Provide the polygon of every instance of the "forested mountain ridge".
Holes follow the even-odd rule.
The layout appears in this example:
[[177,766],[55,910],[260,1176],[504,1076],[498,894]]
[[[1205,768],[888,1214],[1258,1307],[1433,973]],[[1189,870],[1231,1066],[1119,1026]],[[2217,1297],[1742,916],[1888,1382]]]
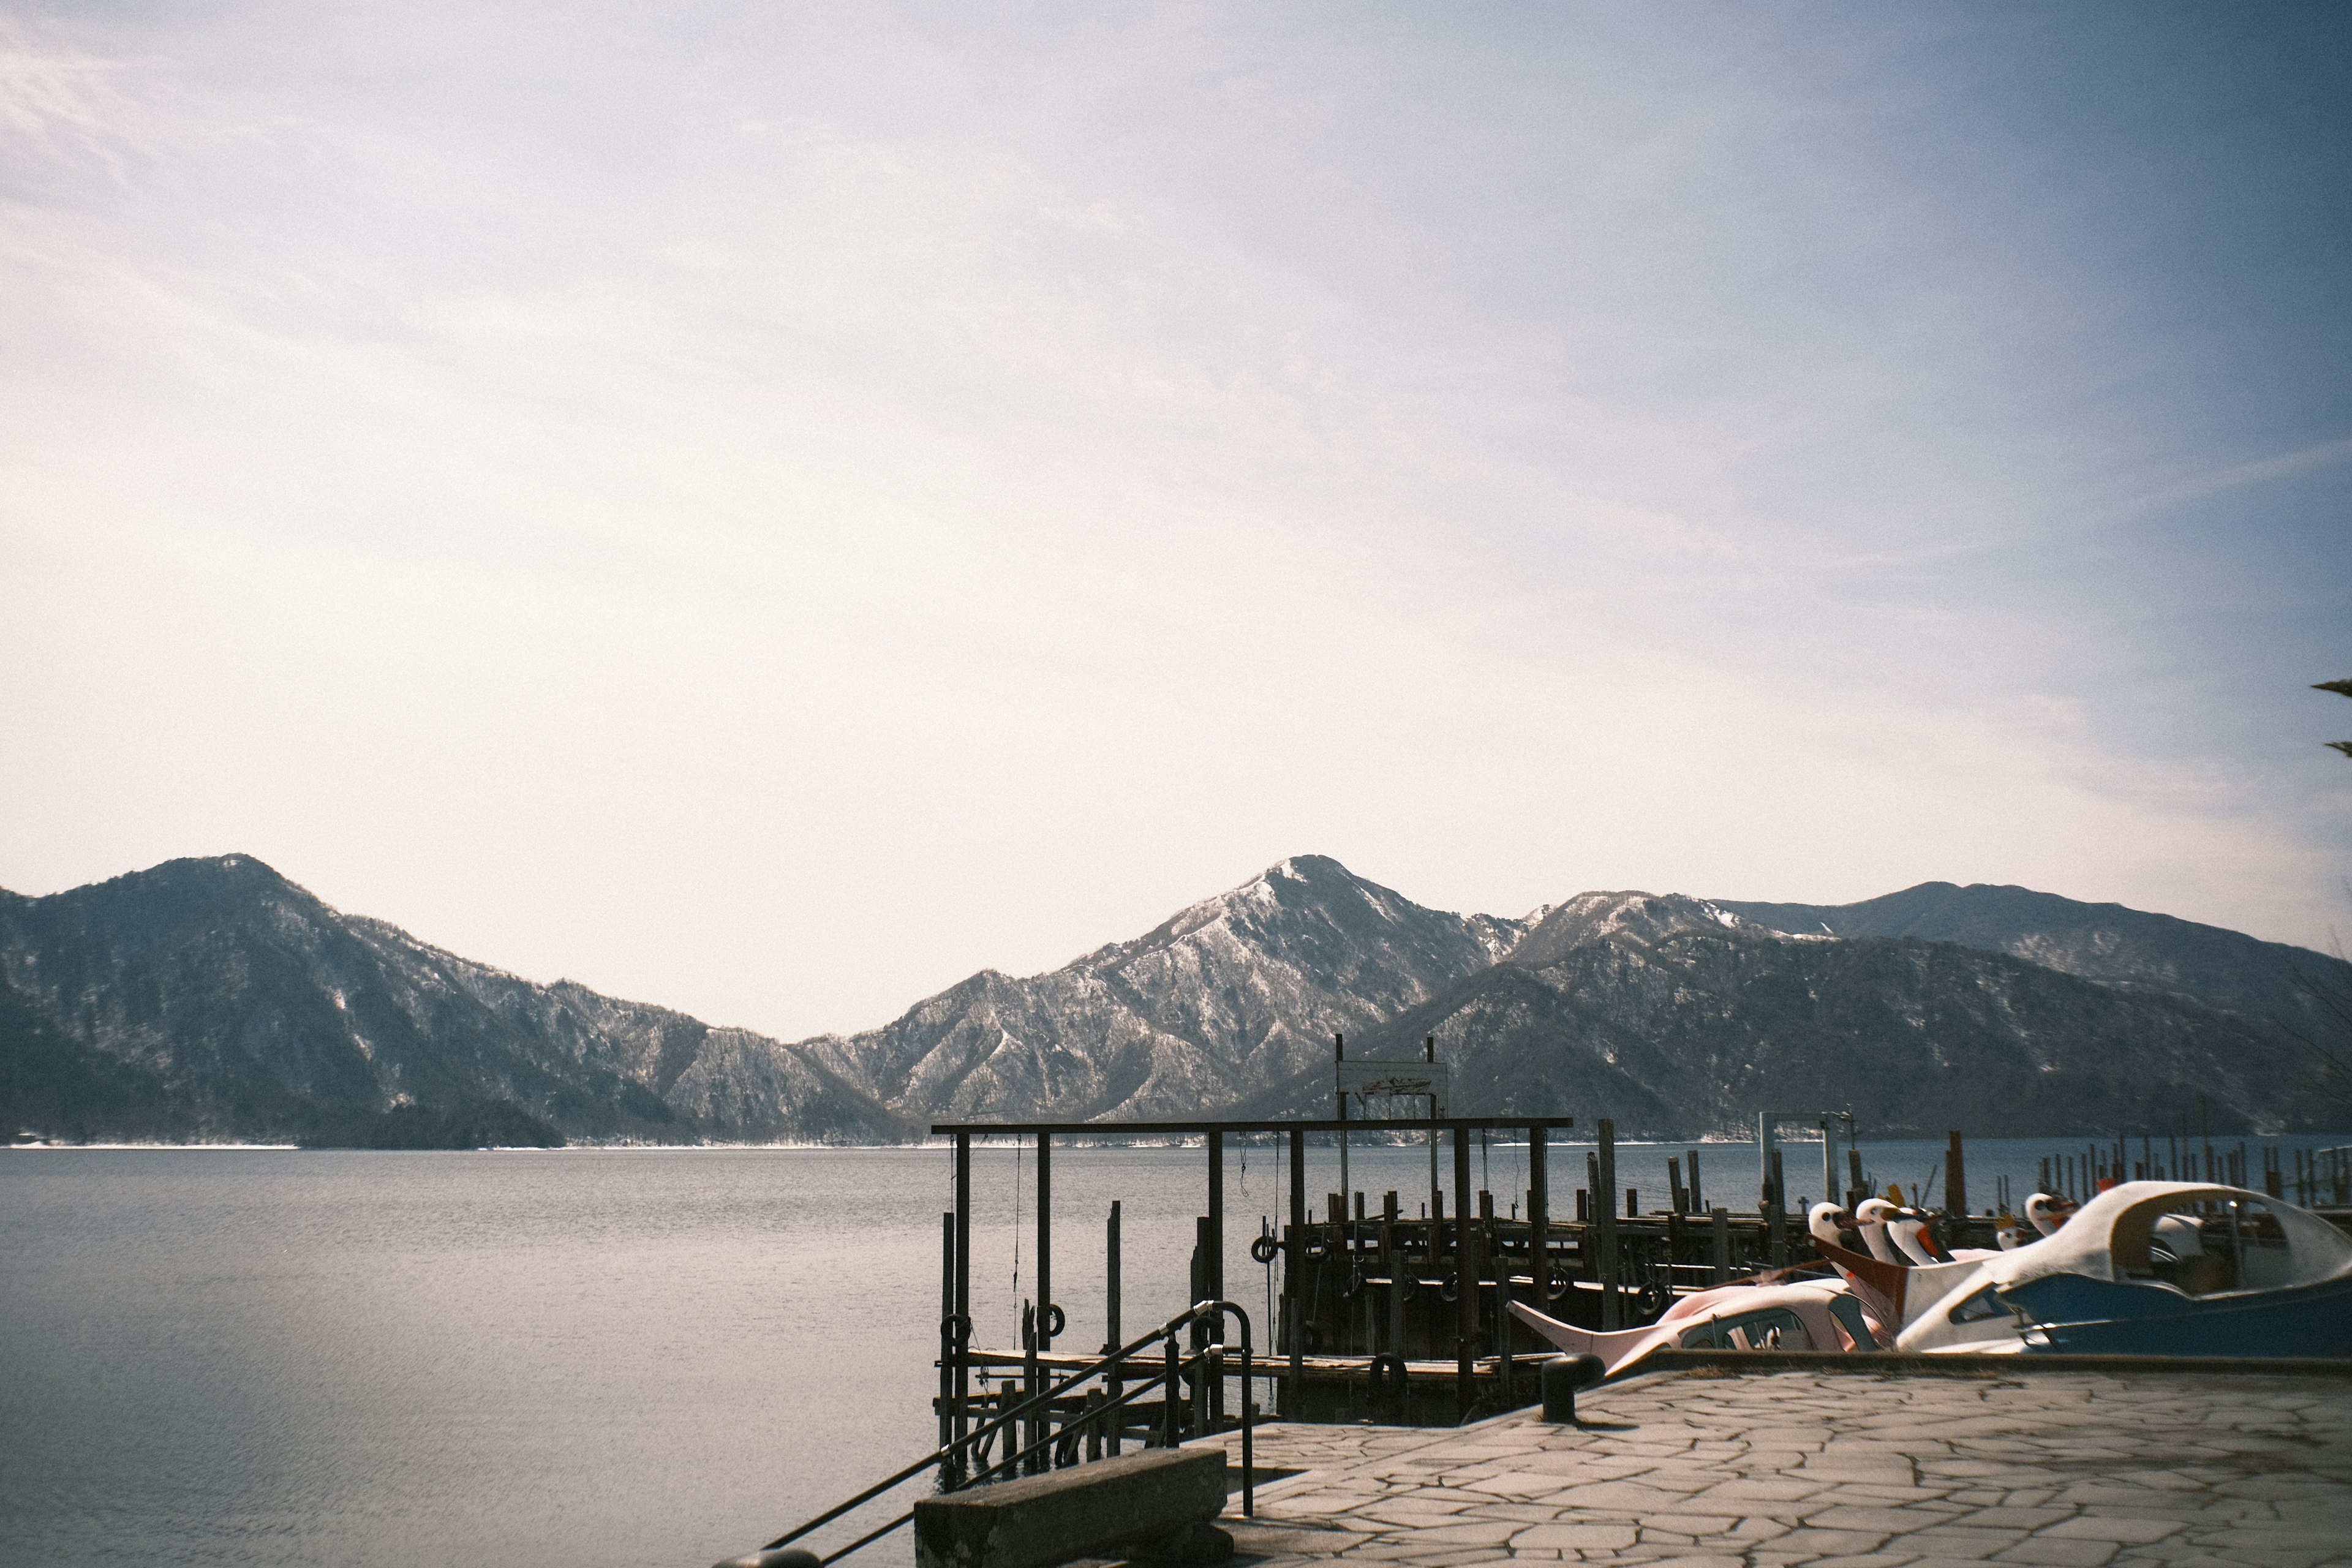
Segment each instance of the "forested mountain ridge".
[[2176,995],[2257,1020],[2280,1020],[2307,1031],[2322,1022],[2313,1005],[2313,987],[2340,984],[2342,963],[2313,951],[2114,903],[2086,903],[2016,886],[1927,882],[1880,898],[1838,907],[1717,900],[1717,909],[1780,932],[1855,938],[1879,937],[1942,942],[2010,955],[2036,964],[2124,989]]
[[1022,978],[985,969],[875,1030],[788,1043],[560,982],[538,984],[440,950],[380,921],[337,912],[250,856],[175,862],[42,899],[0,893],[0,1120],[53,1138],[381,1140],[429,1110],[444,1129],[536,1127],[580,1139],[892,1142],[936,1120],[1118,1119],[1328,1110],[1330,1034],[1347,1033],[1351,1055],[1410,1056],[1433,1034],[1454,1071],[1455,1110],[1612,1115],[1628,1133],[1733,1131],[1764,1102],[1850,1106],[1877,1128],[2032,1132],[2165,1126],[2202,1100],[2231,1124],[2309,1125],[2344,1117],[2346,1106],[2308,1094],[2314,1058],[2272,1020],[2308,984],[2352,984],[2336,960],[2190,922],[2028,891],[1931,883],[1858,906],[1774,905],[1631,891],[1583,893],[1516,919],[1431,910],[1322,857],[1299,857],[1055,971]]
[[[1368,1053],[1409,1057],[1431,1036],[1454,1073],[1454,1109],[1465,1115],[1588,1109],[1612,1116],[1629,1137],[1739,1130],[1764,1106],[1849,1110],[1880,1133],[1933,1135],[1950,1128],[2015,1136],[2166,1128],[2206,1110],[2231,1127],[2318,1128],[2333,1125],[2346,1108],[2313,1099],[2308,1053],[2273,1026],[2181,997],[2118,989],[1994,952],[1904,938],[1789,939],[1759,925],[1719,923],[1725,906],[1638,896],[1650,909],[1611,912],[1608,931],[1559,950],[1538,950],[1532,935],[1513,956],[1363,1037]],[[1329,1072],[1318,1068],[1250,1102],[1251,1114],[1305,1114],[1330,1105]]]
[[446,1110],[505,1102],[573,1136],[687,1141],[706,1138],[900,1138],[904,1124],[799,1052],[748,1031],[715,1028],[668,1009],[614,1000],[567,982],[541,985],[433,947],[383,921],[341,914],[250,856],[178,861],[39,900],[0,895],[0,1112],[17,1129],[71,1138],[369,1141],[372,1119],[410,1105]]

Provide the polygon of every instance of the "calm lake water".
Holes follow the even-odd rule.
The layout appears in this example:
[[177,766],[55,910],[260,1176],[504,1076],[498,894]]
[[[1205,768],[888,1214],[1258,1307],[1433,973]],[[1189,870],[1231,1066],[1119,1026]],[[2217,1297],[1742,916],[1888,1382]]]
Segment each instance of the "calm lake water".
[[[38,1150],[0,1155],[0,1562],[54,1563],[698,1567],[750,1548],[929,1448],[942,1212],[952,1200],[949,1154],[937,1149],[427,1152]],[[1199,1149],[1056,1150],[1055,1290],[1070,1318],[1066,1350],[1102,1342],[1103,1217],[1121,1199],[1128,1332],[1179,1310],[1206,1163]],[[1017,1302],[1034,1282],[1033,1157],[997,1146],[976,1152],[974,1282],[979,1343],[1017,1345]],[[1228,1291],[1263,1322],[1266,1274],[1245,1258],[1260,1214],[1280,1219],[1285,1173],[1269,1147],[1227,1152]],[[1981,1207],[2004,1173],[2022,1195],[2054,1141],[1970,1142],[1969,1195]],[[1374,1194],[1394,1186],[1415,1213],[1427,1184],[1426,1154],[1394,1148],[1354,1152],[1351,1184]],[[1754,1146],[1714,1144],[1702,1156],[1711,1197],[1738,1206],[1753,1202]],[[1878,1142],[1864,1146],[1878,1181],[1919,1182],[1940,1158],[1940,1144]],[[1473,1158],[1504,1206],[1525,1188],[1524,1149],[1496,1144]],[[1663,1195],[1667,1146],[1624,1145],[1619,1182]],[[1585,1176],[1581,1145],[1553,1150],[1554,1206],[1566,1213]],[[1337,1151],[1310,1151],[1309,1202],[1339,1185]],[[1818,1186],[1819,1152],[1800,1145],[1786,1159],[1792,1191]],[[860,1555],[883,1568],[909,1560],[902,1537]]]

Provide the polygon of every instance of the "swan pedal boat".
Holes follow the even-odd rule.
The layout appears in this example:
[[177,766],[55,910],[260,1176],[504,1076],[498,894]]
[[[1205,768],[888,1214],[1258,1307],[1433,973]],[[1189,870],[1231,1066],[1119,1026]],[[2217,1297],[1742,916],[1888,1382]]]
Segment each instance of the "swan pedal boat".
[[1815,1247],[1845,1278],[1724,1286],[1681,1297],[1654,1325],[1605,1333],[1578,1329],[1514,1301],[1511,1310],[1549,1342],[1570,1353],[1596,1353],[1612,1374],[1662,1347],[1761,1348],[1980,1353],[2075,1352],[2210,1357],[2352,1357],[2352,1240],[2319,1215],[2257,1192],[2211,1184],[2135,1182],[2120,1184],[2087,1202],[2053,1234],[2011,1250],[1906,1268],[1816,1237]]

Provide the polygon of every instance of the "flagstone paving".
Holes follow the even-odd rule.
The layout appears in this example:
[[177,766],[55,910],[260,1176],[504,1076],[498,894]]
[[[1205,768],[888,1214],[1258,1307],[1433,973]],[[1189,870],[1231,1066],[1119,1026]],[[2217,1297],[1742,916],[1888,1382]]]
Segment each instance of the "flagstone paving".
[[2303,1568],[2352,1563],[2352,1380],[2206,1373],[2032,1373],[1966,1377],[1698,1370],[1641,1377],[1581,1395],[1579,1427],[1548,1426],[1528,1410],[1454,1430],[1267,1425],[1257,1431],[1257,1465],[1306,1472],[1260,1489],[1255,1522],[1226,1519],[1240,1551],[1269,1568],[1328,1568],[1332,1559],[1430,1568],[1511,1561],[1684,1564],[1696,1568],[1941,1568],[2012,1563],[2082,1568],[2133,1563]]

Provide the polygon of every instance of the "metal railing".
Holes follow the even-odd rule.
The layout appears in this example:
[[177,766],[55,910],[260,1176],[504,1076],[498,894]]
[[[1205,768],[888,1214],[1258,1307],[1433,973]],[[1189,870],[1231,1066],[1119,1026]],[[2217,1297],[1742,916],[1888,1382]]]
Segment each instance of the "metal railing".
[[[1164,1394],[1157,1447],[1174,1447],[1181,1441],[1187,1368],[1199,1385],[1201,1409],[1206,1416],[1211,1382],[1237,1374],[1242,1380],[1241,1414],[1243,1513],[1255,1517],[1253,1410],[1248,1393],[1253,1363],[1251,1326],[1247,1311],[1230,1300],[1202,1300],[1135,1340],[1101,1356],[1052,1386],[1027,1393],[1019,1404],[767,1543],[760,1551],[777,1551],[936,1467],[941,1473],[941,1491],[959,1490],[1021,1472],[1025,1464],[1035,1469],[1080,1461],[1071,1436],[1092,1423],[1097,1432],[1112,1426],[1112,1414],[1157,1388]],[[1093,1379],[1136,1369],[1135,1358],[1153,1344],[1165,1342],[1163,1367],[1135,1385],[1090,1405],[1059,1432],[1050,1429],[1052,1404]],[[1187,1358],[1177,1344],[1180,1331],[1230,1315],[1238,1321],[1241,1338],[1236,1365],[1223,1344],[1210,1343]],[[828,1566],[903,1526],[913,1518],[911,1509],[819,1560]],[[1008,1436],[1005,1455],[972,1470],[974,1454],[986,1458],[999,1432],[1018,1433],[1024,1419],[1045,1433],[1016,1450],[1017,1436]],[[954,1342],[955,1326],[942,1324],[942,1342]],[[1062,1461],[1056,1445],[1064,1446],[1070,1458]]]

